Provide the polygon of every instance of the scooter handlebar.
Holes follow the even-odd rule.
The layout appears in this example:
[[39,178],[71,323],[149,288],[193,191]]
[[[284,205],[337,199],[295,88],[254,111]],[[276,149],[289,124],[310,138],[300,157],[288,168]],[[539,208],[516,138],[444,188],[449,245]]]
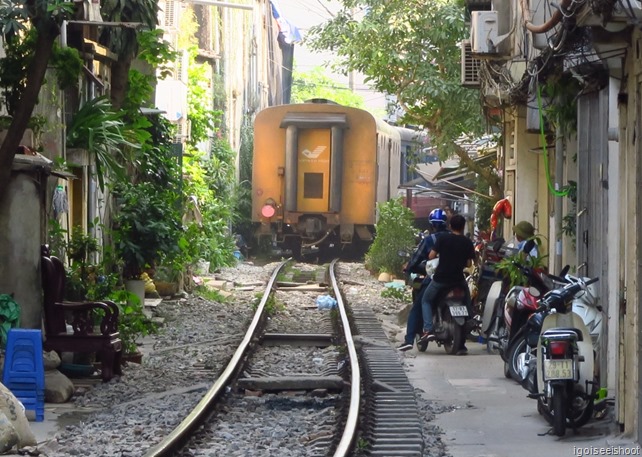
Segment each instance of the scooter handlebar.
[[570,275],[566,275],[566,279],[569,283],[562,288],[549,291],[540,301],[541,304],[537,311],[539,312],[548,310],[554,308],[559,311],[565,306],[567,302],[571,299],[581,290],[586,290],[587,286],[596,282],[600,279],[598,278],[592,278],[585,281],[581,278],[577,278]]

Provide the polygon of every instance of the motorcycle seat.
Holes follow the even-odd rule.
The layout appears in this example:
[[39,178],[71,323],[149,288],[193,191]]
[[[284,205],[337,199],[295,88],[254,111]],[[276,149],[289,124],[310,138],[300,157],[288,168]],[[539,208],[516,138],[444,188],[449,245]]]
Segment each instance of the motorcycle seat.
[[572,328],[557,328],[549,329],[543,332],[542,336],[553,339],[559,338],[572,333],[576,335],[576,341],[583,341],[583,335],[582,331],[576,328]]

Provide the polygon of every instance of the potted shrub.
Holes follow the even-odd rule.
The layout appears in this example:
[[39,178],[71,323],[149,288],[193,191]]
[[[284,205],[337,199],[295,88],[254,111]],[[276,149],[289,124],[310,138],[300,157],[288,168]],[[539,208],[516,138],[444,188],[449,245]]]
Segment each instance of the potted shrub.
[[143,305],[137,300],[131,300],[131,294],[126,291],[122,290],[113,296],[114,301],[118,304],[120,313],[118,328],[123,347],[123,361],[128,361],[140,363],[142,355],[138,348],[137,340],[142,337],[155,333],[157,331],[157,327],[151,319],[144,314],[143,309]]
[[123,279],[128,280],[138,280],[145,269],[157,265],[166,257],[175,254],[178,248],[178,236],[180,232],[180,225],[173,206],[161,198],[158,190],[151,183],[139,183],[141,184],[120,186],[117,192],[118,209],[114,217],[114,240],[116,253],[123,264]]

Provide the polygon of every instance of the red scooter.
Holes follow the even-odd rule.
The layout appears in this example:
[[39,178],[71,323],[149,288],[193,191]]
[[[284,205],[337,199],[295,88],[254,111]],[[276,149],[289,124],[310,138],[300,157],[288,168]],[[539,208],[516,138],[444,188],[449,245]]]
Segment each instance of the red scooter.
[[513,377],[508,357],[508,349],[514,336],[525,324],[529,317],[538,307],[537,301],[539,297],[554,287],[557,276],[547,274],[543,269],[527,267],[515,261],[513,265],[520,269],[526,278],[527,284],[523,286],[514,286],[505,292],[509,285],[507,278],[496,282],[491,287],[486,300],[482,320],[482,332],[486,337],[488,352],[493,353],[498,353],[504,361],[504,376]]

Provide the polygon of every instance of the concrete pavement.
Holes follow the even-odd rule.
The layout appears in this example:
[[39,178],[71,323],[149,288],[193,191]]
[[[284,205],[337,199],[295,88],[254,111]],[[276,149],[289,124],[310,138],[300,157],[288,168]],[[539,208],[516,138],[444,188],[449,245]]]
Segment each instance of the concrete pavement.
[[407,374],[412,384],[423,391],[425,399],[454,407],[450,412],[438,414],[434,423],[444,431],[442,438],[450,454],[454,457],[555,457],[591,455],[640,455],[640,448],[637,443],[618,435],[618,429],[612,418],[613,414],[612,407],[606,418],[600,421],[593,420],[579,429],[576,435],[571,429],[561,438],[549,433],[550,427],[544,418],[538,414],[536,401],[526,398],[526,392],[517,383],[504,377],[502,360],[498,355],[488,355],[483,344],[467,343],[469,354],[465,356],[451,356],[432,342],[426,353],[420,353],[415,349],[402,354]]

